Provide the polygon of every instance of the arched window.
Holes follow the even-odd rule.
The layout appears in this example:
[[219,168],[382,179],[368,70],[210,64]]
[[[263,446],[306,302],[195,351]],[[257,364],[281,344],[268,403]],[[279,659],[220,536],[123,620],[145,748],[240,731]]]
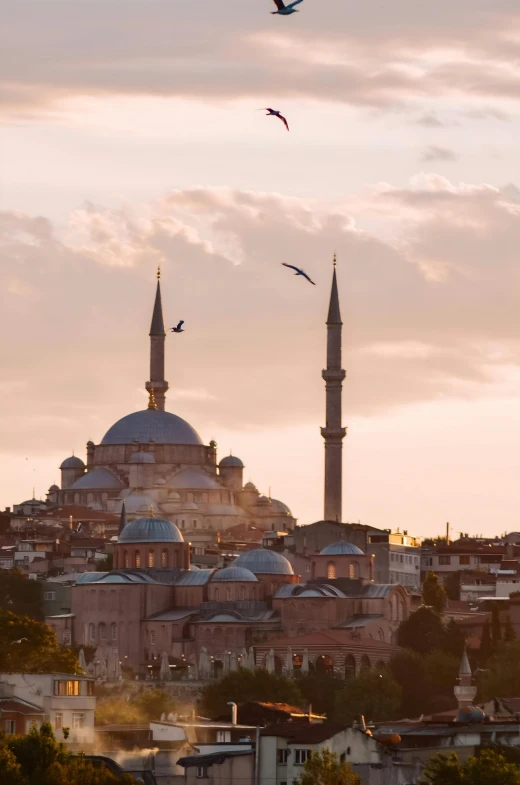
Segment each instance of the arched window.
[[63,645],[66,646],[70,646],[72,641],[71,630],[66,628],[63,632],[62,641],[63,639]]
[[111,626],[111,637],[112,641],[118,640],[117,639],[117,625],[116,623],[112,623]]
[[384,636],[384,632],[383,629],[380,628],[378,631],[378,640],[383,641],[385,640]]
[[371,666],[370,660],[367,655],[363,655],[361,659],[360,668],[362,671],[365,670],[369,670]]
[[331,561],[327,563],[327,578],[330,579],[335,579],[336,577],[336,566],[335,562]]
[[228,601],[228,602],[232,600],[232,589],[229,585],[227,588],[226,586],[226,601]]
[[240,600],[244,600],[245,598],[245,588],[246,587],[242,586],[240,588]]
[[403,621],[405,616],[404,603],[402,599],[399,599],[398,604],[398,619],[399,621]]
[[397,596],[394,594],[392,597],[392,619],[393,621],[397,621],[398,617]]
[[215,601],[219,601],[219,589],[217,588],[215,588],[214,593],[214,597]]
[[360,572],[359,567],[359,563],[355,562],[352,562],[349,566],[349,578],[352,579],[358,579],[359,577]]
[[163,549],[161,553],[161,567],[163,568],[167,568],[168,566],[168,553],[167,549]]
[[89,626],[89,637],[90,641],[95,641],[96,637],[95,632],[95,625],[92,623],[90,623]]
[[354,678],[356,675],[356,663],[355,658],[351,655],[347,655],[345,659],[345,679]]
[[99,637],[100,641],[106,641],[107,637],[106,623],[100,623],[99,626]]
[[129,559],[129,555],[127,549],[126,551],[125,549],[123,558],[124,568],[128,569],[130,565]]
[[155,566],[155,554],[154,550],[149,550],[148,555],[148,568],[154,568]]
[[138,549],[134,554],[134,567],[136,568],[140,568],[141,566],[141,559],[140,552]]
[[156,641],[156,634],[155,630],[151,630],[150,633],[150,643],[151,645],[155,645]]

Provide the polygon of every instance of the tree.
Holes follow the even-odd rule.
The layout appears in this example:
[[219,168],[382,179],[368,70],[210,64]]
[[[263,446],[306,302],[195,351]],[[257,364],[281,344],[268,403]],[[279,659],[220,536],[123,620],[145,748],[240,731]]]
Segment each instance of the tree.
[[481,676],[479,687],[482,699],[487,700],[497,696],[507,697],[520,694],[520,641],[499,644],[496,653],[488,660],[486,670]]
[[134,724],[139,724],[145,721],[142,710],[134,703],[126,700],[122,697],[102,699],[97,701],[95,713],[95,724],[98,726],[117,724],[125,725]]
[[423,601],[425,605],[431,607],[439,613],[443,611],[446,604],[447,596],[445,588],[439,582],[439,578],[437,574],[433,572],[429,572],[423,584],[422,591]]
[[339,676],[333,674],[327,675],[312,674],[298,679],[298,686],[305,699],[305,705],[311,705],[314,711],[320,714],[324,714],[328,717],[333,716],[337,692],[345,685],[345,680]]
[[515,764],[508,763],[503,756],[492,750],[482,750],[480,756],[471,758],[464,764],[460,764],[455,752],[448,756],[438,755],[432,758],[425,770],[420,785],[520,785],[520,772]]
[[493,653],[493,646],[491,638],[491,633],[489,621],[486,620],[483,626],[480,646],[479,651],[478,662],[481,667],[486,664]]
[[433,696],[444,696],[454,699],[454,688],[457,679],[461,661],[457,658],[443,651],[433,651],[426,655],[424,659],[424,666],[431,688],[431,692]]
[[335,754],[326,748],[317,752],[313,752],[304,765],[303,771],[296,781],[300,785],[361,785],[361,780],[359,776],[353,772],[350,764],[343,761],[340,762]]
[[444,586],[448,599],[458,601],[460,600],[460,590],[461,578],[463,573],[460,571],[455,572],[447,574],[444,580]]
[[516,640],[516,634],[510,618],[509,613],[506,617],[506,621],[504,631],[504,642],[509,643]]
[[39,730],[34,726],[26,736],[12,736],[4,740],[3,744],[10,756],[3,752],[0,746],[0,773],[3,773],[2,765],[6,768],[11,779],[0,779],[3,785],[63,785],[133,785],[134,779],[127,775],[120,777],[103,767],[96,768],[82,756],[74,757],[55,738],[50,724],[44,723]]
[[37,672],[42,673],[57,672],[74,674],[79,672],[79,664],[75,655],[70,649],[58,647],[54,631],[45,623],[36,621],[26,616],[20,616],[8,611],[0,610],[0,672]]
[[465,637],[461,630],[453,618],[448,621],[445,630],[444,642],[442,648],[445,653],[455,657],[460,661],[465,647]]
[[150,721],[160,719],[161,715],[171,713],[175,709],[173,696],[165,690],[157,689],[142,692],[135,701],[135,705],[142,713],[146,721]]
[[431,608],[423,606],[409,616],[410,617],[400,625],[398,632],[398,644],[404,648],[408,648],[420,654],[424,654],[436,649],[443,650],[445,639],[445,629],[443,623],[439,614]]
[[360,673],[358,677],[346,681],[343,688],[337,693],[334,710],[334,719],[341,722],[351,723],[361,715],[372,721],[390,720],[398,718],[402,697],[402,689],[387,670],[382,674],[368,670]]
[[502,639],[501,623],[500,622],[499,608],[497,603],[493,603],[492,606],[491,629],[491,633],[492,643],[495,649]]
[[221,679],[205,687],[202,692],[201,703],[203,710],[211,717],[217,717],[229,715],[228,701],[244,702],[253,701],[283,702],[303,708],[305,701],[296,681],[273,674],[264,669],[252,672],[243,668],[225,676]]
[[43,608],[43,590],[41,582],[30,580],[19,568],[7,570],[0,570],[0,609],[42,621],[44,617]]
[[431,704],[431,685],[425,667],[424,659],[414,651],[403,649],[393,656],[389,663],[389,671],[401,688],[402,694],[400,715],[404,717],[417,717],[429,711]]
[[108,553],[104,559],[99,561],[96,566],[96,571],[101,572],[110,572],[113,568],[113,553]]

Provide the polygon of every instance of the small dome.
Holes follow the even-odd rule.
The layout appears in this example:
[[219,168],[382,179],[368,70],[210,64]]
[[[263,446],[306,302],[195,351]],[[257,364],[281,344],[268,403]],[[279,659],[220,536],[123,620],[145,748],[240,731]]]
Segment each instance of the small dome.
[[244,468],[243,462],[236,456],[231,455],[222,459],[219,463],[219,468]]
[[320,555],[364,555],[362,550],[350,542],[339,541],[325,546],[320,553]]
[[183,536],[175,525],[169,521],[165,519],[150,517],[137,519],[126,525],[119,537],[119,543],[174,542],[184,543]]
[[277,512],[291,516],[293,515],[289,507],[283,502],[279,500],[275,499],[271,499],[271,505],[275,508]]
[[129,414],[118,421],[109,429],[103,438],[101,444],[105,445],[118,444],[147,443],[153,441],[159,444],[202,445],[203,443],[199,436],[189,423],[174,414],[156,409],[147,409]]
[[250,481],[249,481],[245,484],[244,489],[249,490],[257,490],[256,486]]
[[136,464],[155,464],[155,459],[152,453],[148,452],[143,452],[139,451],[132,454],[129,460],[129,463]]
[[257,503],[262,504],[268,504],[270,503],[270,499],[264,495],[263,495],[258,498]]
[[64,460],[61,464],[60,469],[85,469],[85,464],[81,459],[76,456],[71,456]]
[[285,557],[278,553],[267,549],[261,548],[249,551],[242,554],[234,561],[233,566],[246,568],[255,574],[273,574],[294,575],[293,569],[290,563]]
[[49,493],[53,493],[58,491],[61,489],[56,484],[52,484],[49,489]]
[[171,490],[168,495],[168,499],[172,501],[180,501],[181,499],[180,495],[175,491]]
[[198,505],[193,502],[185,502],[182,506],[181,510],[191,511],[198,510]]
[[230,567],[222,569],[215,573],[212,579],[212,582],[258,582],[258,580],[254,574],[250,570],[243,567],[235,566],[230,566]]
[[120,480],[108,470],[104,468],[97,468],[82,475],[70,488],[74,490],[101,489],[107,489],[120,490],[123,486]]

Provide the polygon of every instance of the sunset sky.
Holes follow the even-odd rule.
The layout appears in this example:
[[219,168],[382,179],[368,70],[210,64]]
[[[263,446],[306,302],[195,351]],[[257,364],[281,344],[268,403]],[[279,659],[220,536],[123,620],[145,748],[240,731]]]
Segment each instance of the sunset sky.
[[[273,16],[273,0],[21,0],[3,7],[0,29],[0,323],[0,506],[14,505],[59,481],[58,464],[74,450],[83,458],[87,438],[98,442],[114,420],[146,405],[149,329],[157,264],[161,264],[165,317],[169,326],[184,318],[186,333],[167,337],[168,408],[188,420],[205,440],[216,439],[221,457],[233,449],[260,490],[286,502],[302,524],[322,518],[324,394],[325,323],[334,255],[337,251],[346,378],[344,389],[344,519],[426,535],[444,531],[496,534],[520,529],[520,9],[519,0],[304,0],[292,17]],[[282,261],[302,266],[318,284],[314,288],[281,266]],[[292,130],[257,110],[264,105],[284,111]]]

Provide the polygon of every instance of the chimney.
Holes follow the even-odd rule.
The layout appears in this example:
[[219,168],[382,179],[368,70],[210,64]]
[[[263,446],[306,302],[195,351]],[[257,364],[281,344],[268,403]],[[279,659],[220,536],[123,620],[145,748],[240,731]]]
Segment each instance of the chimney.
[[237,704],[233,702],[228,702],[228,704],[231,708],[231,722],[234,727],[238,724],[237,709]]

